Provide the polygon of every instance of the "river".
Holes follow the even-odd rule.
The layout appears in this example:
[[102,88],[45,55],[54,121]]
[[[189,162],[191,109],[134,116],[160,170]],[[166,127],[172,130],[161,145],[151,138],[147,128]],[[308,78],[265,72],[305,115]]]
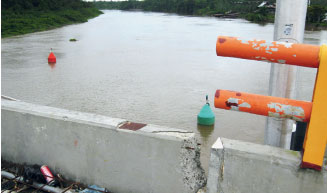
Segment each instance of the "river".
[[[222,35],[272,40],[273,36],[273,24],[263,25],[251,23],[242,19],[221,19],[209,17],[196,17],[150,12],[104,11],[104,14],[85,23],[67,26],[52,30],[2,39],[1,56],[1,93],[27,102],[79,111],[95,113],[112,117],[123,118],[131,121],[161,125],[194,131],[198,136],[202,144],[202,157],[205,167],[209,156],[209,148],[218,137],[223,137],[243,140],[256,143],[263,143],[265,117],[261,116],[212,108],[216,117],[215,127],[197,127],[197,115],[205,102],[205,95],[209,94],[209,100],[213,107],[213,100],[216,89],[224,89],[268,95],[270,63],[243,60],[232,58],[216,57],[215,46],[218,35]],[[305,100],[311,100],[315,78],[316,70],[299,67],[298,99]],[[305,42],[318,45],[327,42],[327,31],[305,31]],[[51,47],[57,58],[56,66],[49,66],[46,60]],[[78,42],[69,42],[70,38],[76,38]]]

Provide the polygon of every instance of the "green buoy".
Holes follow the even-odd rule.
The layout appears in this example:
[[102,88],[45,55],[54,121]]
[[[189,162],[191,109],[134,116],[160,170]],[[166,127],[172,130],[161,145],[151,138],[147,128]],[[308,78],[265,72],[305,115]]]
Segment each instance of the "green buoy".
[[208,95],[206,95],[206,103],[202,108],[197,117],[198,124],[203,125],[213,125],[215,122],[215,116],[210,107],[210,105],[208,101]]

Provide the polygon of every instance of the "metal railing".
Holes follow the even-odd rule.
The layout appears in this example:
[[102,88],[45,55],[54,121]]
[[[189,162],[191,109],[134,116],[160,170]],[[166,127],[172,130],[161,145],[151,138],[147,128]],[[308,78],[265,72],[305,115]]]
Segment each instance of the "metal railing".
[[223,90],[217,90],[215,96],[215,107],[230,110],[234,110],[272,117],[283,118],[287,118],[302,122],[307,122],[308,124],[304,141],[303,146],[302,168],[309,168],[317,170],[321,170],[324,156],[327,139],[327,45],[318,46],[305,44],[296,44],[276,41],[270,42],[263,40],[247,40],[235,37],[219,36],[216,45],[216,52],[218,56],[242,58],[243,59],[256,60],[284,64],[294,65],[314,68],[318,68],[318,71],[315,84],[315,88],[312,102],[269,96]]

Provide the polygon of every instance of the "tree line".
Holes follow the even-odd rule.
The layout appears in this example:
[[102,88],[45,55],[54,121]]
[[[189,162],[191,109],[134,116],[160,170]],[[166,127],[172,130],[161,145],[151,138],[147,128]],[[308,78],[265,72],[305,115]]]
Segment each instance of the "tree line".
[[12,11],[17,13],[21,13],[28,10],[43,11],[47,11],[51,10],[53,11],[65,9],[72,9],[89,8],[93,7],[93,4],[89,2],[85,2],[80,0],[23,0],[25,1],[19,0],[6,0],[1,2],[1,10]]
[[208,15],[216,13],[224,13],[231,10],[237,12],[250,12],[255,10],[256,8],[262,1],[254,0],[146,0],[142,1],[132,0],[127,1],[117,2],[113,2],[99,1],[95,2],[95,6],[100,9],[119,9],[123,10],[136,9],[141,9],[147,11],[174,13],[190,15]]
[[[262,0],[193,0],[146,0],[142,1],[132,0],[127,1],[113,2],[102,1],[98,1],[94,2],[95,6],[100,9],[118,9],[123,10],[140,9],[146,11],[163,12],[170,13],[174,13],[186,15],[204,15],[223,14],[227,12],[235,12],[240,13],[240,17],[243,17],[249,20],[258,22],[263,21],[268,21],[273,22],[274,18],[274,14],[271,10],[264,8],[257,8],[262,2]],[[311,0],[307,12],[307,21],[313,23],[318,23],[322,22],[325,17],[325,13],[327,12],[327,0]],[[269,3],[276,3],[276,0],[265,0]]]
[[85,2],[81,0],[11,0],[2,0],[1,3],[1,36],[5,37],[33,32],[46,30],[54,28],[73,23],[86,22],[90,18],[97,16],[102,13],[102,12],[95,8],[94,4],[90,2]]

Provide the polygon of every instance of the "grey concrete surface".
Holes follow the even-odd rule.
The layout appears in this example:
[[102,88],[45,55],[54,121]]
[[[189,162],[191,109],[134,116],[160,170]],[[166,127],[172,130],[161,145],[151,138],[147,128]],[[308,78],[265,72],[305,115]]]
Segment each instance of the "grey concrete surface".
[[260,193],[309,193],[307,192],[323,193],[327,193],[327,174],[326,159],[324,162],[325,164],[321,172],[308,169],[300,169],[301,157],[299,152],[292,151],[274,147],[227,139],[220,137],[212,147],[209,169],[207,188],[207,193],[239,193],[243,192]]
[[106,188],[113,192],[138,192],[142,193],[151,192],[195,192],[206,183],[205,173],[200,164],[200,150],[194,133],[178,129],[162,127],[154,125],[144,125],[139,128],[133,128],[131,124],[125,120],[103,116],[31,104],[19,101],[3,100],[1,114],[1,155],[3,159],[17,163],[48,165],[51,169],[69,179],[89,184],[95,184]]

